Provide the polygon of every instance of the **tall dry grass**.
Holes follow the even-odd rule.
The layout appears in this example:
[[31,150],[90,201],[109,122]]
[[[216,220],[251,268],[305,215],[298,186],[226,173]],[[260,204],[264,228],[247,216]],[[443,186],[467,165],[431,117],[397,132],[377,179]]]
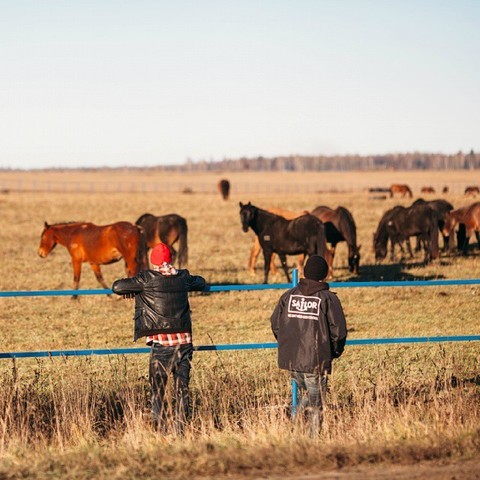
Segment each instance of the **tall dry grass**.
[[[164,476],[183,478],[187,475],[247,474],[300,471],[373,462],[413,462],[424,459],[471,458],[479,452],[479,348],[477,343],[363,347],[348,347],[333,369],[322,436],[317,440],[310,439],[299,414],[295,424],[290,420],[290,381],[287,373],[277,369],[275,350],[248,352],[196,352],[191,384],[193,415],[184,438],[156,435],[151,428],[146,356],[4,360],[0,365],[0,454],[0,477],[130,478]],[[190,271],[204,275],[210,283],[248,283],[261,282],[261,260],[255,278],[247,273],[247,262],[253,235],[241,233],[238,211],[238,200],[293,209],[310,209],[321,204],[347,206],[356,218],[362,251],[362,279],[465,278],[480,277],[480,257],[476,251],[467,259],[452,253],[424,268],[420,255],[411,261],[374,264],[370,238],[383,211],[398,203],[408,204],[409,200],[372,200],[367,194],[232,198],[228,203],[212,195],[73,195],[24,193],[0,196],[4,222],[0,234],[0,290],[71,289],[71,266],[67,252],[60,246],[46,261],[35,256],[43,221],[86,220],[101,224],[119,220],[133,221],[144,212],[158,214],[174,212],[184,215],[189,221]],[[73,301],[66,297],[2,298],[0,342],[4,351],[131,346],[133,304],[119,299],[94,296]],[[478,334],[478,287],[432,287],[422,288],[337,289],[347,316],[350,338],[421,335]],[[281,291],[265,291],[192,295],[195,344],[273,341],[268,319]],[[335,263],[335,280],[353,280],[346,267],[346,248],[339,246]],[[103,267],[108,282],[125,275],[121,263]],[[93,275],[85,265],[80,288],[98,288]],[[448,197],[456,207],[469,203],[461,197]],[[271,279],[284,282],[281,274]]]

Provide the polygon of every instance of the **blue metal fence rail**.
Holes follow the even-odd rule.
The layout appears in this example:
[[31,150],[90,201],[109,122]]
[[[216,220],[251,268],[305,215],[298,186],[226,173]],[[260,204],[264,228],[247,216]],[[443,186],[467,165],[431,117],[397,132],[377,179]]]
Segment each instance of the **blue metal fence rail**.
[[[332,289],[339,288],[356,288],[379,287],[391,287],[446,286],[480,285],[480,279],[452,279],[448,280],[427,280],[393,281],[361,282],[330,282],[329,284]],[[85,290],[54,290],[20,291],[0,291],[0,297],[27,297],[50,296],[94,295],[105,295],[114,293],[109,289],[87,289]],[[210,285],[207,291],[212,292],[239,291],[253,291],[257,290],[286,289],[291,288],[295,283],[258,284],[217,285]]]
[[[0,359],[13,358],[71,357],[76,356],[144,354],[151,352],[150,347],[134,347],[130,348],[98,349],[35,351],[19,352],[0,352]],[[371,345],[400,344],[425,343],[457,342],[476,341],[480,341],[480,335],[461,335],[457,336],[408,337],[375,338],[359,339],[347,340],[346,345],[354,346]],[[201,345],[193,347],[195,351],[221,351],[244,350],[271,349],[277,348],[277,342],[268,342],[264,343],[242,344]]]

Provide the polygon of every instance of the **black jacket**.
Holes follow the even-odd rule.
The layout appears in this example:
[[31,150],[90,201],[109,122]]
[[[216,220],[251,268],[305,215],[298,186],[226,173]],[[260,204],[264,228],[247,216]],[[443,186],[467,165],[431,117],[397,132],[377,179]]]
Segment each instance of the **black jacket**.
[[143,270],[134,277],[118,280],[113,283],[112,288],[113,292],[120,295],[135,294],[134,331],[134,341],[141,337],[161,333],[191,332],[192,328],[188,295],[188,291],[203,291],[207,286],[204,278],[200,276],[193,276],[186,270],[179,270],[177,275],[165,276],[158,272],[151,270]]
[[278,368],[294,371],[309,373],[330,373],[332,359],[340,356],[343,352],[347,336],[346,321],[341,304],[335,293],[331,292],[327,283],[305,279],[301,279],[299,285],[289,290],[282,295],[271,317],[272,330],[278,341]]

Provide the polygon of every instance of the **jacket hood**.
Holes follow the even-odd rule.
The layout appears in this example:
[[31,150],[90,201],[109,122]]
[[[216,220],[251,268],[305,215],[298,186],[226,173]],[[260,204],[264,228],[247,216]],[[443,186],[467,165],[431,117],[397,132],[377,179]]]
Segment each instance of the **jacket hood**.
[[299,283],[298,287],[302,293],[302,294],[307,295],[311,295],[320,291],[325,290],[329,290],[329,284],[325,282],[302,278]]

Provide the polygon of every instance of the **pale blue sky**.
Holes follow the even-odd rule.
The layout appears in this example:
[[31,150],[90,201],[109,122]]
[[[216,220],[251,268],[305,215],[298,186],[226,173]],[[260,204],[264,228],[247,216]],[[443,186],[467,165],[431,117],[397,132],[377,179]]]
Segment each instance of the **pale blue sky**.
[[0,167],[42,168],[46,167],[135,166],[184,163],[188,157],[194,160],[299,154],[369,154],[416,151],[452,153],[480,148],[480,0],[405,0],[179,1],[48,1],[0,0]]

